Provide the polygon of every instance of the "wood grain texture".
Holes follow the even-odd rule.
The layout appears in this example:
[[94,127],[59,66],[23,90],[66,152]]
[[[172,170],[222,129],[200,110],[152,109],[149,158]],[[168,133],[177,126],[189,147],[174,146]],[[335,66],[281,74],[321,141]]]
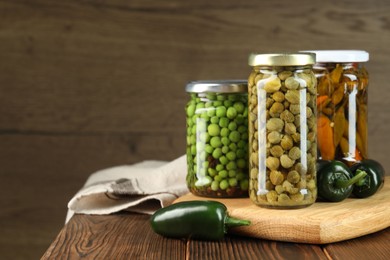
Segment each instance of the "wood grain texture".
[[229,234],[219,241],[208,241],[165,238],[153,232],[149,224],[149,216],[132,213],[122,213],[105,216],[76,215],[70,220],[46,251],[41,259],[167,259],[388,259],[390,252],[387,245],[389,240],[390,228],[367,236],[322,246],[307,244],[300,244],[256,239]]
[[303,244],[299,244],[252,239],[252,238],[229,235],[222,241],[189,241],[187,251],[188,252],[187,259],[268,259],[292,259],[292,255],[296,259],[327,259],[320,246],[316,245]]
[[288,210],[263,208],[253,204],[249,198],[231,199],[219,199],[199,197],[192,194],[188,194],[181,197],[174,202],[198,200],[216,200],[221,202],[226,205],[231,216],[241,219],[246,219],[251,221],[251,225],[246,227],[241,227],[231,230],[231,233],[252,237],[271,240],[315,244],[325,244],[332,243],[358,237],[385,229],[390,227],[390,177],[387,177],[384,187],[378,192],[369,198],[361,199],[350,198],[338,203],[317,202],[307,208]]
[[[7,183],[2,195],[1,205],[6,208],[0,220],[0,227],[8,231],[0,235],[0,249],[5,257],[15,259],[38,258],[63,224],[66,203],[92,172],[105,167],[147,159],[171,160],[183,154],[185,138],[183,108],[187,98],[184,87],[188,81],[202,79],[246,78],[250,69],[247,65],[248,54],[253,51],[262,52],[309,49],[364,49],[370,52],[371,59],[367,66],[370,73],[369,110],[369,154],[383,163],[388,170],[390,164],[387,155],[390,144],[389,93],[386,89],[389,68],[390,8],[388,0],[363,1],[337,0],[314,2],[309,0],[287,1],[263,1],[249,0],[244,3],[230,0],[200,1],[146,1],[102,0],[98,1],[0,0],[0,169],[1,183]],[[30,198],[44,198],[42,205]],[[20,189],[21,179],[30,184]],[[35,225],[26,225],[32,217]],[[14,250],[21,246],[29,250]],[[15,239],[8,239],[13,232]],[[46,196],[41,195],[43,189]]]
[[326,259],[325,255],[320,246],[277,242],[232,236],[226,236],[222,241],[206,241],[171,239],[162,237],[152,232],[148,221],[150,216],[130,213],[124,213],[108,216],[75,215],[63,229],[47,250],[41,259],[55,259],[59,258],[74,259],[196,259],[291,259],[291,254],[294,254],[295,259]]
[[327,255],[331,257],[331,259],[388,259],[390,256],[390,249],[389,245],[390,239],[390,229],[381,231],[359,238],[328,245],[325,246],[324,249]]
[[80,216],[76,215],[74,220],[70,221],[43,256],[42,259],[56,259],[64,257],[68,259],[153,259],[170,259],[171,255],[180,259],[184,259],[185,253],[185,243],[180,240],[172,240],[166,239],[155,234],[151,229],[148,220],[150,216],[144,215],[131,215],[131,222],[128,214],[120,214],[115,216],[115,222],[111,216]]

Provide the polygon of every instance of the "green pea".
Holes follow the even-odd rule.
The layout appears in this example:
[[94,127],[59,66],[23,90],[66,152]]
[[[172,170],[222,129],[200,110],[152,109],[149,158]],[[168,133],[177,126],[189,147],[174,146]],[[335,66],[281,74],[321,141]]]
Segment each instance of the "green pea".
[[225,170],[223,170],[218,173],[218,174],[223,180],[223,178],[227,178],[228,174],[229,173]]
[[214,149],[210,144],[206,144],[205,149],[205,151],[209,154],[211,154],[212,153]]
[[219,184],[220,189],[222,190],[226,190],[229,186],[229,184],[227,180],[222,180]]
[[214,177],[217,173],[217,171],[216,170],[212,168],[208,168],[208,174],[212,177]]
[[222,155],[222,153],[221,148],[216,148],[212,153],[213,158],[217,159],[221,157]]
[[247,147],[247,142],[246,142],[242,140],[240,140],[237,144],[237,145],[239,148],[243,148]]
[[228,137],[230,132],[231,131],[227,128],[225,127],[221,129],[220,134],[222,137]]
[[231,177],[231,178],[236,176],[236,171],[234,170],[229,170],[228,172],[228,176]]
[[242,159],[238,159],[237,162],[237,167],[242,169],[246,168],[246,160]]
[[235,108],[233,107],[229,107],[227,110],[226,115],[229,119],[233,119],[237,116],[237,112]]
[[228,98],[230,101],[234,101],[238,99],[240,97],[236,94],[232,94],[228,96]]
[[196,145],[191,145],[191,153],[192,155],[196,155]]
[[207,99],[210,100],[215,100],[216,98],[216,94],[214,93],[207,93],[206,96]]
[[196,104],[196,110],[200,109],[205,108],[205,104],[202,102],[200,102]]
[[240,181],[244,179],[245,179],[245,174],[241,172],[239,172],[238,174],[237,172],[236,178],[239,182]]
[[232,151],[231,151],[227,153],[226,156],[228,160],[232,161],[236,159],[236,153]]
[[230,162],[229,161],[225,156],[221,156],[219,159],[219,160],[222,165],[226,165]]
[[238,130],[238,132],[242,134],[243,133],[247,132],[248,130],[248,128],[246,126],[242,125],[240,125],[237,130]]
[[209,162],[208,161],[204,161],[202,164],[202,168],[203,166],[206,170],[208,168],[209,164]]
[[217,171],[220,171],[224,169],[224,165],[221,164],[217,164],[215,168]]
[[230,143],[229,145],[229,149],[232,151],[236,151],[237,149],[237,145],[234,143]]
[[218,106],[216,109],[216,116],[220,117],[218,118],[225,117],[227,112],[227,111],[225,107],[223,106]]
[[233,106],[237,112],[238,113],[243,113],[245,109],[245,107],[243,103],[239,102],[235,102]]
[[195,114],[196,115],[193,115],[191,119],[194,125],[197,121],[197,118],[199,118],[199,115]]
[[245,132],[241,134],[241,139],[246,140],[248,140],[248,134],[249,133]]
[[244,158],[246,154],[246,151],[243,149],[237,149],[236,152],[237,158]]
[[206,132],[202,132],[201,134],[200,132],[199,139],[201,142],[209,142],[210,138],[210,135]]
[[193,123],[192,118],[187,118],[186,122],[188,127],[189,125],[190,127],[193,126],[194,122]]
[[223,104],[224,104],[225,107],[231,107],[233,104],[234,103],[230,100],[225,100]]
[[238,142],[240,140],[241,136],[239,132],[237,131],[232,131],[229,135],[229,139],[233,142]]
[[197,126],[198,125],[194,125],[191,129],[191,134],[195,135],[196,134]]
[[191,135],[190,138],[190,144],[196,144],[196,136],[195,135]]
[[226,166],[226,169],[229,170],[233,170],[237,168],[236,163],[234,161],[230,161]]
[[229,119],[225,117],[222,117],[221,119],[220,117],[219,126],[223,128],[227,128],[229,124]]
[[248,109],[249,108],[245,107],[243,114],[244,117],[248,117]]
[[219,122],[219,118],[217,116],[213,116],[210,118],[210,122],[213,124],[218,124]]
[[215,136],[211,138],[210,141],[210,145],[214,148],[218,148],[222,146],[222,144],[220,138],[221,137]]
[[211,189],[214,191],[218,191],[219,189],[219,181],[215,180],[211,183]]
[[240,182],[240,186],[241,190],[248,190],[249,186],[249,183],[248,179],[245,179]]
[[226,96],[221,94],[220,94],[218,95],[217,96],[217,100],[222,101],[226,100]]
[[237,117],[233,120],[239,125],[244,125],[247,119],[247,118],[241,115],[237,115]]
[[218,175],[216,175],[215,177],[214,175],[214,180],[219,182],[223,179]]
[[200,117],[206,121],[206,122],[210,120],[210,118],[207,113],[208,112],[203,112],[205,113],[202,113]]
[[229,123],[228,128],[229,130],[233,131],[237,129],[237,124],[233,121]]
[[229,151],[229,147],[225,145],[225,146],[222,147],[222,153],[227,154]]
[[232,187],[236,187],[238,183],[238,181],[234,178],[229,178],[228,183],[229,181],[229,186]]
[[186,112],[188,117],[192,117],[195,113],[195,108],[197,107],[193,104],[192,104],[187,107],[187,111]]
[[226,146],[228,146],[230,143],[230,139],[227,137],[222,137],[221,140],[222,144]]
[[223,105],[223,102],[221,101],[213,101],[213,105],[214,107],[218,107]]
[[210,124],[207,129],[210,136],[218,136],[220,133],[220,128],[218,124]]

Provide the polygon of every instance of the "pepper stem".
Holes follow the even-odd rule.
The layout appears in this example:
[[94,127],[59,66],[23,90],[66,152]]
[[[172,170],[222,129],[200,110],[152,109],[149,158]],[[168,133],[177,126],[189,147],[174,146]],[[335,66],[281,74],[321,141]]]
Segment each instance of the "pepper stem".
[[[355,183],[355,185],[360,187],[364,185],[365,183],[365,181],[363,177],[362,179],[361,179]],[[364,171],[359,169],[358,168],[356,172],[358,173],[363,172],[366,172]]]
[[355,176],[348,180],[337,179],[335,183],[335,186],[338,188],[346,188],[358,182],[363,179],[368,174],[364,171],[358,171],[356,175]]
[[235,218],[228,216],[225,217],[225,222],[224,222],[226,227],[228,228],[242,226],[247,226],[251,224],[252,223],[248,220],[244,220]]

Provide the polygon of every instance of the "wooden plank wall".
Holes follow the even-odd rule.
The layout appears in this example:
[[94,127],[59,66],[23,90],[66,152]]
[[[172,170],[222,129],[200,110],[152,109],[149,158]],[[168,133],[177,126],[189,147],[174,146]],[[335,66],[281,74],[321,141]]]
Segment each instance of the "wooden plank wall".
[[187,98],[184,87],[189,80],[211,79],[245,78],[250,74],[247,60],[249,52],[263,52],[310,49],[363,49],[370,52],[371,59],[367,66],[370,73],[369,112],[370,154],[390,169],[387,154],[390,138],[388,73],[390,69],[390,2],[386,0],[276,1],[247,0],[238,2],[231,0],[200,1],[114,0],[77,0],[60,1],[38,0],[0,0],[0,231],[0,254],[7,259],[35,259],[41,256],[63,225],[68,201],[91,173],[100,169],[147,159],[172,160],[185,152],[184,108]]

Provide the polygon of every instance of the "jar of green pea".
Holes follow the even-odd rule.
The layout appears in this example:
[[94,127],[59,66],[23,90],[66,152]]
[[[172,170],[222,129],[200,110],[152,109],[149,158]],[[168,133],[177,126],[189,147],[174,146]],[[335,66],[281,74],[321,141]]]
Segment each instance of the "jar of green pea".
[[199,81],[191,82],[186,86],[186,90],[190,95],[190,99],[186,106],[187,144],[186,152],[188,169],[187,180],[187,185],[190,191],[196,195],[208,197],[244,197],[248,196],[249,177],[248,170],[248,137],[247,80],[229,80],[227,81]]

